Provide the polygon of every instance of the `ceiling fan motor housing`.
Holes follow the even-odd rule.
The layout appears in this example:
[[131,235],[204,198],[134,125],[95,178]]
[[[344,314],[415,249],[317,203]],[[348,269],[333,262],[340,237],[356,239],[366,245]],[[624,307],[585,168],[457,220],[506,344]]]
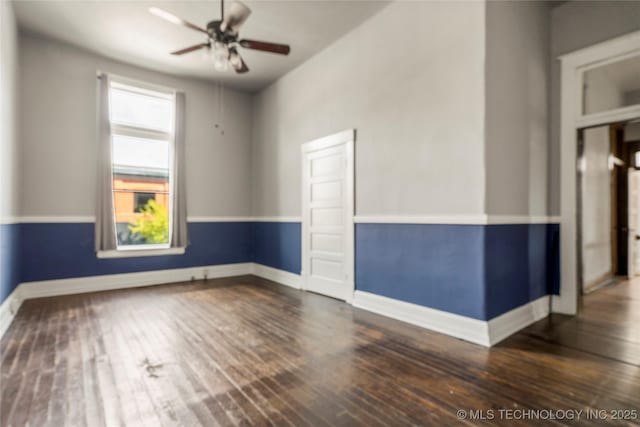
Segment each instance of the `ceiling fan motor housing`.
[[210,38],[214,41],[222,42],[226,44],[232,43],[237,41],[237,35],[230,31],[223,32],[221,29],[222,20],[215,20],[211,21],[207,24],[207,31],[209,34]]

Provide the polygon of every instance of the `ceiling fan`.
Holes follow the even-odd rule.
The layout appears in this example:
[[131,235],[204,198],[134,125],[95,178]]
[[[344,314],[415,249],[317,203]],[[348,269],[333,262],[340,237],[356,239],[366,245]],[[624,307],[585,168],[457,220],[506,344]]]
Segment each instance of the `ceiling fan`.
[[172,52],[171,55],[181,55],[205,48],[209,50],[213,49],[214,60],[216,69],[223,71],[227,69],[228,65],[232,66],[237,73],[247,73],[249,69],[237,50],[238,46],[250,49],[279,54],[288,55],[290,51],[289,45],[280,44],[248,39],[238,39],[240,28],[252,12],[247,6],[238,1],[232,2],[226,15],[224,8],[224,0],[221,0],[221,19],[209,22],[205,29],[182,19],[162,9],[154,7],[149,8],[149,12],[169,22],[201,32],[207,35],[206,42]]

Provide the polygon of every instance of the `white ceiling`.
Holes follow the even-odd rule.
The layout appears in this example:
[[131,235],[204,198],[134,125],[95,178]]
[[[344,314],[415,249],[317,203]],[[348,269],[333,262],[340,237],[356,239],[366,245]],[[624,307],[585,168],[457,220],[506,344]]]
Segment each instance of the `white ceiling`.
[[241,49],[241,53],[251,71],[243,76],[230,71],[218,73],[200,51],[177,57],[168,52],[206,41],[201,33],[168,23],[150,14],[147,8],[154,6],[162,8],[186,20],[205,27],[207,22],[219,18],[220,1],[126,1],[14,0],[14,6],[19,26],[23,29],[61,40],[125,62],[165,72],[220,81],[237,88],[254,91],[264,87],[297,66],[371,16],[386,5],[388,1],[344,0],[337,1],[319,0],[290,0],[286,1],[248,0],[242,1],[252,9],[252,14],[241,30],[240,37],[289,44],[291,48],[290,56],[284,56]]

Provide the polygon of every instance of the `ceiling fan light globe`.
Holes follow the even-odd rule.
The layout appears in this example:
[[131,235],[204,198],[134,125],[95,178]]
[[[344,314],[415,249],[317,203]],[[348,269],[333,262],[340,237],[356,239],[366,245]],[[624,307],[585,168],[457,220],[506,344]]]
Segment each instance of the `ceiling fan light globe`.
[[229,62],[225,59],[216,58],[215,62],[214,63],[214,68],[218,71],[223,72],[227,71],[229,66]]
[[222,42],[217,41],[215,42],[214,43],[213,48],[216,53],[217,54],[224,55],[228,55],[229,50],[227,45],[226,44]]
[[213,50],[209,47],[202,50],[201,57],[203,61],[211,61],[213,56],[212,51]]
[[241,66],[242,64],[242,60],[238,54],[237,52],[231,52],[229,55],[229,63],[235,68],[237,68]]
[[227,45],[223,43],[219,42],[215,42],[213,48],[214,66],[216,70],[221,71],[227,71],[229,63],[228,62],[229,51]]

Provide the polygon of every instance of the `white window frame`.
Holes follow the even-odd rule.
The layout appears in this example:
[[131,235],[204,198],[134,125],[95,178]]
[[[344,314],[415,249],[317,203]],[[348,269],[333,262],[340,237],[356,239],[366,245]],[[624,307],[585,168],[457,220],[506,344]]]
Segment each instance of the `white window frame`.
[[[174,152],[175,137],[174,133],[175,127],[175,89],[136,80],[125,77],[110,74],[110,89],[119,88],[130,91],[171,100],[173,105],[171,117],[173,122],[169,132],[129,125],[115,123],[111,122],[111,143],[113,144],[113,136],[117,135],[122,136],[168,141],[171,151]],[[169,241],[165,244],[118,245],[116,250],[98,251],[97,258],[122,258],[169,255],[180,255],[185,253],[185,247],[175,248],[170,247],[173,228],[173,209],[174,195],[172,190],[173,186],[173,165],[170,160],[169,170]],[[112,220],[116,227],[115,211]],[[111,113],[108,117],[111,121]],[[114,197],[113,190],[111,197]]]

